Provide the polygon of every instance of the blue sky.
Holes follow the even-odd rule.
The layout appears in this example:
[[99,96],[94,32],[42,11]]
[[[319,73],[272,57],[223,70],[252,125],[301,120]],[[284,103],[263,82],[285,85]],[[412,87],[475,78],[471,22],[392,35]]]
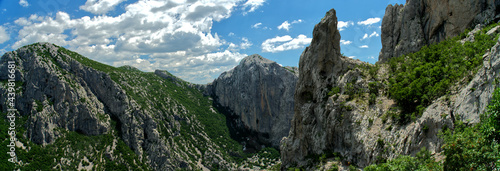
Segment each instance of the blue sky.
[[0,54],[37,42],[48,42],[58,44],[94,60],[114,66],[130,65],[149,72],[158,69],[166,70],[185,80],[196,83],[209,83],[223,72],[231,69],[238,64],[241,59],[248,55],[257,54],[286,66],[297,66],[301,53],[311,42],[313,28],[331,7],[336,9],[341,37],[341,50],[344,55],[372,63],[376,62],[381,48],[380,35],[380,27],[387,5],[405,3],[405,0],[355,0],[351,1],[331,0],[127,0],[82,0],[78,1],[62,0],[0,0]]

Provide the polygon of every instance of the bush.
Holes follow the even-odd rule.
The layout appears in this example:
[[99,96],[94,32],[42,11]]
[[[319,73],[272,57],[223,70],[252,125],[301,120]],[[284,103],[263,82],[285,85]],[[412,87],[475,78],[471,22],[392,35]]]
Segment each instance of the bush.
[[340,93],[340,87],[334,87],[332,88],[331,88],[330,92],[327,94],[330,96]]
[[391,171],[414,170],[442,170],[442,168],[437,161],[436,163],[435,160],[431,155],[429,151],[424,148],[422,148],[420,152],[417,153],[415,157],[408,156],[404,155],[398,157],[385,163],[380,164],[376,165],[371,165],[363,169],[366,171]]
[[[404,109],[403,114],[410,115],[419,116],[428,105],[434,100],[446,94],[450,87],[455,83],[465,78],[469,78],[464,81],[469,81],[482,63],[482,57],[486,50],[490,48],[496,43],[496,39],[487,35],[483,32],[475,35],[475,42],[467,42],[463,45],[458,41],[461,37],[457,37],[439,43],[422,47],[418,52],[395,58],[390,59],[388,62],[391,70],[389,77],[389,87],[390,97],[396,100],[399,106]],[[401,118],[409,118],[405,116]]]

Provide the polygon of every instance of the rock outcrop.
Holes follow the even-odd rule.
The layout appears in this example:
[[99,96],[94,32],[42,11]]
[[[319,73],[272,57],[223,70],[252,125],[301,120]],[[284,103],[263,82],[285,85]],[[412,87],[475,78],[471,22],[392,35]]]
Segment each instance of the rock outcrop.
[[312,43],[305,50],[301,56],[299,67],[300,74],[295,95],[295,114],[293,118],[289,136],[283,139],[281,145],[282,169],[290,167],[306,167],[311,165],[322,154],[330,155],[335,152],[342,156],[344,161],[354,163],[358,166],[365,167],[381,159],[391,159],[401,155],[414,155],[423,147],[437,155],[441,152],[442,141],[437,134],[442,129],[453,128],[455,119],[468,123],[475,123],[479,121],[479,115],[484,112],[492,96],[494,89],[500,85],[498,78],[500,70],[500,39],[483,58],[483,65],[470,82],[458,87],[447,96],[440,97],[425,109],[422,115],[413,122],[406,124],[399,124],[390,115],[400,112],[395,101],[385,96],[386,92],[380,89],[375,94],[379,94],[372,103],[368,101],[370,83],[383,82],[388,79],[389,65],[382,63],[376,74],[377,78],[370,75],[363,67],[370,64],[352,60],[341,56],[339,43],[340,37],[337,27],[337,19],[335,15],[335,10],[331,9],[314,29]]
[[382,47],[379,58],[379,62],[384,62],[393,57],[398,57],[404,54],[415,52],[425,45],[441,41],[447,38],[457,36],[467,29],[474,27],[477,24],[488,24],[491,22],[495,22],[500,19],[500,1],[496,0],[464,0],[460,1],[452,0],[408,0],[405,5],[389,5],[386,9],[382,22],[382,31],[381,33]]
[[[212,83],[206,86],[206,92],[212,96],[217,104],[226,111],[232,121],[231,125],[236,131],[233,136],[240,136],[245,139],[248,138],[257,140],[252,146],[260,146],[259,144],[271,145],[275,147],[279,147],[279,143],[282,138],[288,135],[291,119],[293,115],[294,100],[293,96],[299,71],[294,67],[283,67],[278,64],[259,55],[251,55],[241,60],[240,64],[233,69],[223,73]],[[242,135],[250,133],[253,137],[242,137],[247,135]]]

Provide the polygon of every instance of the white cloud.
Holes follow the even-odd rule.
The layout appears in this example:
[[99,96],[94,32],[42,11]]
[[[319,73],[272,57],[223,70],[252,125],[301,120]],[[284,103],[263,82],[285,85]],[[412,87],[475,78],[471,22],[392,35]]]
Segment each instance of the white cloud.
[[303,22],[303,20],[299,19],[298,20],[294,20],[291,24],[294,24]]
[[351,21],[343,22],[345,21],[338,21],[337,27],[339,31],[341,31],[346,30],[344,29],[350,26],[351,26],[355,24]]
[[369,46],[367,45],[361,45],[363,46],[359,46],[359,48],[369,48]]
[[350,59],[356,58],[356,56],[348,56],[348,58],[352,58]]
[[[10,48],[14,49],[36,42],[50,42],[66,47],[92,59],[112,65],[117,66],[129,64],[145,71],[151,71],[155,69],[162,69],[167,70],[188,81],[199,83],[208,83],[202,81],[211,80],[227,69],[234,67],[247,54],[240,54],[239,50],[251,47],[252,43],[247,39],[238,40],[234,43],[225,41],[216,33],[212,32],[213,21],[218,21],[230,17],[233,11],[240,8],[243,0],[234,0],[220,1],[216,0],[178,2],[158,0],[139,0],[125,6],[123,13],[115,16],[100,15],[92,17],[86,16],[79,18],[71,18],[67,12],[58,12],[55,17],[33,15],[28,18],[19,18],[14,22],[19,30],[17,40]],[[102,5],[92,11],[99,13],[103,13],[124,0],[118,1],[105,1],[110,2],[106,8]],[[90,6],[104,3],[104,1],[90,1]],[[220,47],[232,44],[239,46],[235,49]],[[137,56],[150,56],[138,60]]]
[[19,5],[21,5],[23,7],[28,7],[30,4],[26,1],[28,0],[21,0],[19,1]]
[[377,18],[368,18],[367,20],[361,21],[356,24],[360,25],[371,25],[377,23],[381,21],[381,18],[375,17]]
[[299,49],[303,48],[311,42],[312,38],[308,38],[304,35],[302,34],[293,39],[292,37],[288,35],[282,36],[277,36],[277,37],[265,40],[262,44],[262,51],[265,52],[269,52],[273,53],[290,50]]
[[0,44],[1,44],[9,40],[10,40],[10,36],[6,31],[4,27],[0,26]]
[[81,9],[94,14],[105,14],[110,11],[113,10],[115,6],[126,0],[87,0],[87,2],[83,5],[79,7]]
[[249,38],[243,37],[242,40],[244,42],[240,43],[240,48],[242,49],[246,49],[252,46],[253,44],[247,39]]
[[248,0],[248,1],[244,3],[242,9],[244,10],[248,10],[242,14],[245,15],[250,12],[254,12],[255,10],[261,6],[262,6],[265,1],[266,0]]
[[340,43],[343,45],[348,45],[352,43],[352,41],[347,41],[349,40],[345,41],[347,40],[340,40]]
[[289,28],[290,30],[292,24],[302,23],[301,22],[303,21],[300,19],[296,20],[295,20],[290,23],[288,21],[284,21],[282,24],[277,27],[280,31],[281,29],[289,31]]
[[259,22],[260,23],[257,23],[251,26],[253,28],[258,28],[263,24]]
[[362,39],[361,40],[367,39],[373,37],[379,37],[380,35],[375,31],[369,35],[366,33],[364,35]]
[[290,22],[289,24],[288,21],[286,21],[284,22],[276,28],[280,29],[279,30],[283,29],[288,31],[290,26]]

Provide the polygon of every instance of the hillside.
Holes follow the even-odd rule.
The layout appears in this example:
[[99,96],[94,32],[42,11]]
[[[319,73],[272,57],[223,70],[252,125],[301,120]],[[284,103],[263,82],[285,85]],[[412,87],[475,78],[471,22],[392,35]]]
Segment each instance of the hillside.
[[[48,43],[36,43],[5,54],[0,60],[0,69],[7,71],[9,65],[8,61],[15,61],[16,66],[15,75],[15,105],[17,109],[15,122],[16,152],[18,159],[16,167],[11,162],[3,164],[1,168],[42,169],[54,169],[75,170],[81,168],[102,170],[131,169],[147,170],[204,169],[228,169],[235,168],[253,154],[244,154],[241,145],[230,137],[229,130],[226,124],[226,117],[215,109],[210,98],[205,96],[201,92],[182,80],[165,79],[153,73],[143,72],[128,66],[116,68],[93,61],[67,49]],[[7,96],[9,84],[7,75],[1,74],[0,98],[2,115],[1,127],[8,127],[7,110],[9,106]],[[10,143],[6,131],[2,136],[2,144],[5,146]],[[2,160],[7,161],[8,156],[2,155]],[[2,153],[6,153],[7,148],[2,148]]]

